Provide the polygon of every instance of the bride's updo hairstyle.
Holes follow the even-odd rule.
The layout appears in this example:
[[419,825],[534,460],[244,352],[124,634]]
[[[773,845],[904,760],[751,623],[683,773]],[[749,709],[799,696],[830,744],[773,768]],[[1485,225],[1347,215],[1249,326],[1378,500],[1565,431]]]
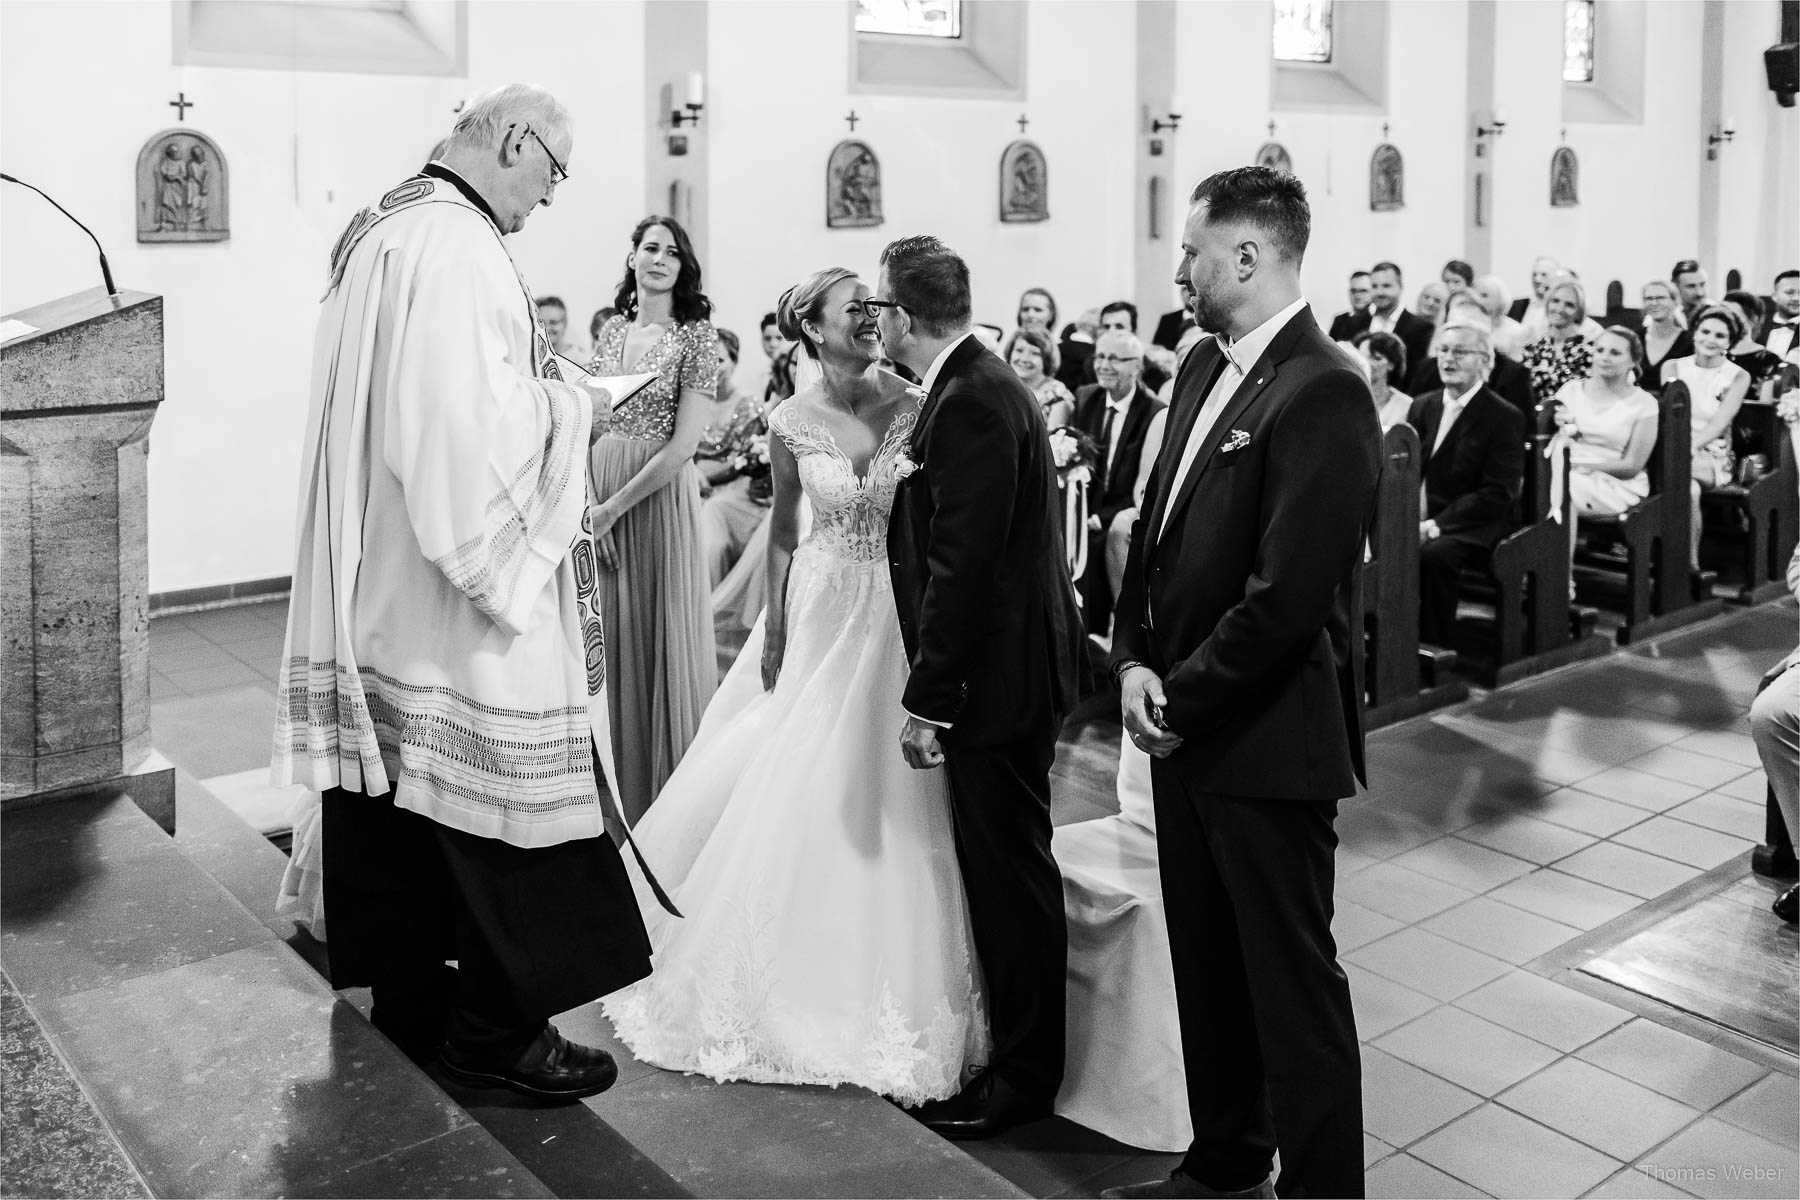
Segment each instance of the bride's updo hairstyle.
[[840,282],[857,278],[856,273],[844,267],[832,267],[817,272],[786,290],[777,302],[776,313],[779,330],[785,338],[802,346],[809,357],[816,361],[819,357],[818,347],[803,331],[803,322],[809,320],[817,322],[822,318],[826,296]]

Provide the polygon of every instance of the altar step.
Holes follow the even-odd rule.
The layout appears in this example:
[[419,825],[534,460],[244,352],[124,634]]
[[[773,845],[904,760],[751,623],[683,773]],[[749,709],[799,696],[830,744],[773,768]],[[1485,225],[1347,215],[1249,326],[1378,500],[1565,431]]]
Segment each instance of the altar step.
[[[8,1023],[43,1033],[91,1106],[92,1162],[116,1159],[119,1195],[870,1196],[1023,1196],[1026,1192],[878,1097],[859,1089],[722,1085],[645,1066],[616,1044],[596,1004],[556,1018],[568,1036],[609,1047],[621,1062],[620,1083],[582,1105],[541,1109],[508,1092],[466,1090],[416,1068],[366,1023],[367,991],[332,992],[321,973],[324,949],[272,911],[285,856],[185,772],[177,778],[177,836],[170,840],[123,794],[8,813],[0,832],[0,920],[5,930],[4,972],[21,1001],[8,1000]],[[55,1195],[55,1186],[14,1179],[9,1148],[4,1193]],[[70,1181],[61,1194],[98,1194],[105,1176]]]

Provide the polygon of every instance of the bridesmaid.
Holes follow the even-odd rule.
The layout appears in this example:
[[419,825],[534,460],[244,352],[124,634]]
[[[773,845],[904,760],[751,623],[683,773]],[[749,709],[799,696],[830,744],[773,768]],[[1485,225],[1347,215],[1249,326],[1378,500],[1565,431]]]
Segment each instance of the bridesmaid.
[[718,338],[708,318],[713,307],[701,290],[701,269],[686,231],[672,218],[651,215],[637,225],[614,303],[619,312],[601,328],[593,370],[601,375],[657,371],[660,377],[620,411],[592,451],[590,522],[602,568],[599,595],[607,647],[607,682],[611,729],[624,817],[635,824],[673,771],[693,737],[716,680],[708,572],[702,550],[699,472],[693,461],[713,402],[718,371]]

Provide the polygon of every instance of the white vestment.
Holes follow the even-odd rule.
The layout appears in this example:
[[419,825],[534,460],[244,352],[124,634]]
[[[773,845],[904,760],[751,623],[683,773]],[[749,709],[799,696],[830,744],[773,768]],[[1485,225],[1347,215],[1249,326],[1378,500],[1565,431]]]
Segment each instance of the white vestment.
[[333,255],[333,284],[321,311],[301,475],[295,566],[272,755],[272,782],[381,794],[448,827],[529,849],[599,835],[612,803],[596,788],[589,739],[612,779],[600,623],[577,593],[594,580],[593,543],[583,534],[591,405],[581,388],[543,375],[547,352],[532,300],[492,220],[446,180],[421,176],[400,185],[351,224]]

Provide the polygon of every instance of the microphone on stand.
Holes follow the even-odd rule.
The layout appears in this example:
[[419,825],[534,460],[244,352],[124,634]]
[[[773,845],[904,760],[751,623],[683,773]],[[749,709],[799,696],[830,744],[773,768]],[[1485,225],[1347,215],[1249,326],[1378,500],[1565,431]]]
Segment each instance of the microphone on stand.
[[109,296],[116,297],[120,294],[114,282],[106,255],[97,238],[87,226],[77,219],[46,193],[34,186],[0,171],[0,179],[32,190],[41,196],[92,239],[96,247],[105,284]]

